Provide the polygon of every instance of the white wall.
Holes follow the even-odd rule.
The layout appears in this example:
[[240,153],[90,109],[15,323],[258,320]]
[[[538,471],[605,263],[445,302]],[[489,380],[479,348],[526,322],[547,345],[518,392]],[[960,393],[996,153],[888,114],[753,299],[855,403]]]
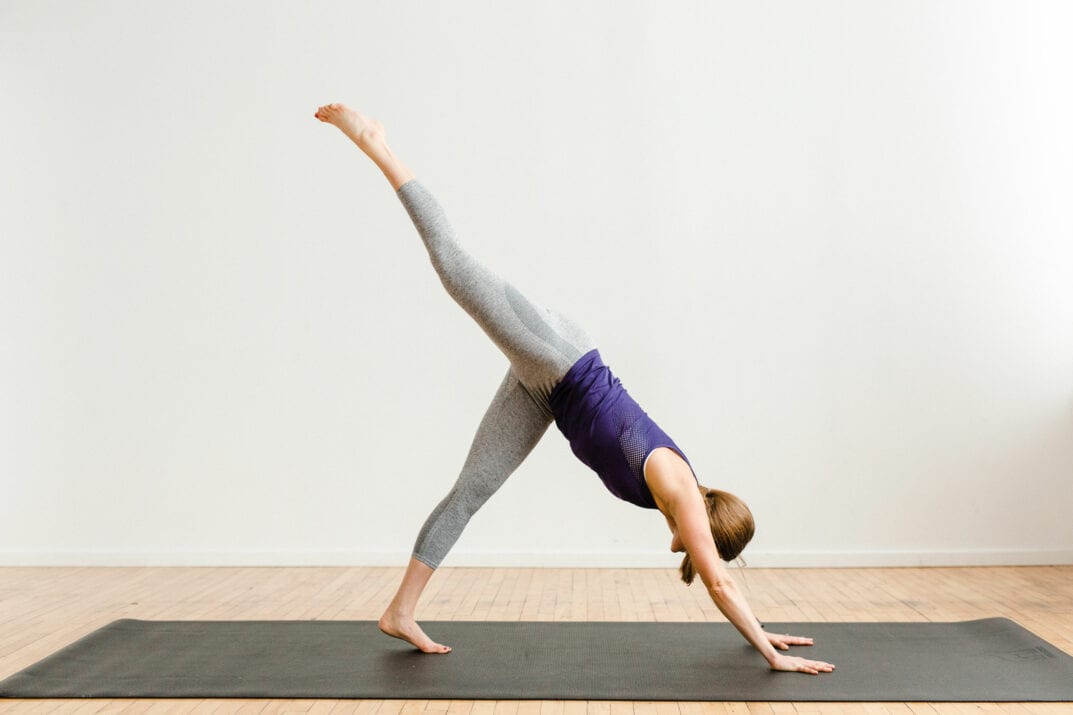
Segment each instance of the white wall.
[[[745,559],[753,565],[1073,563],[1073,102],[1069,81],[1073,9],[1064,2],[548,3],[41,2],[0,1],[0,561],[5,564],[403,564],[426,515],[451,485],[507,362],[438,284],[413,226],[380,172],[336,131],[312,118],[318,104],[343,100],[384,121],[392,147],[438,197],[467,246],[526,292],[582,322],[628,390],[689,455],[704,483],[736,492],[753,507],[759,529]],[[535,452],[473,521],[444,565],[677,565],[662,517],[612,498],[553,426]]]

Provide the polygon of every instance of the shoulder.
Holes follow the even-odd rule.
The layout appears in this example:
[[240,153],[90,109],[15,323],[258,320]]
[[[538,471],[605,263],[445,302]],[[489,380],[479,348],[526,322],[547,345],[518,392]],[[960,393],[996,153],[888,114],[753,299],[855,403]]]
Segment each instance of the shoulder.
[[666,513],[666,507],[679,500],[683,493],[693,492],[697,491],[697,482],[688,463],[673,449],[661,446],[656,448],[651,452],[644,465],[644,478],[659,508]]

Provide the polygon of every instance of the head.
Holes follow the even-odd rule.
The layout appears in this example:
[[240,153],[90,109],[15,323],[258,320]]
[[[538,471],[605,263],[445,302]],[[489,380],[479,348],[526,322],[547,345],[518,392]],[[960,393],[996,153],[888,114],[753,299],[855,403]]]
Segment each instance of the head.
[[[744,502],[729,492],[709,488],[702,485],[698,487],[704,500],[715,545],[721,559],[728,562],[737,558],[754,535],[755,525],[751,512]],[[696,574],[690,557],[687,552],[680,567],[682,580],[688,585],[692,583]],[[672,541],[672,550],[678,552],[686,551],[676,533]]]

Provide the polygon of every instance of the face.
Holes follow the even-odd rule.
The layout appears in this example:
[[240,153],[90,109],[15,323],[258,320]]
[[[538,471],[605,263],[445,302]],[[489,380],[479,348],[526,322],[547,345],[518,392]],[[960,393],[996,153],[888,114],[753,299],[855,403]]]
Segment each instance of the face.
[[677,529],[674,528],[670,548],[671,552],[680,553],[685,552],[686,550],[679,536]]

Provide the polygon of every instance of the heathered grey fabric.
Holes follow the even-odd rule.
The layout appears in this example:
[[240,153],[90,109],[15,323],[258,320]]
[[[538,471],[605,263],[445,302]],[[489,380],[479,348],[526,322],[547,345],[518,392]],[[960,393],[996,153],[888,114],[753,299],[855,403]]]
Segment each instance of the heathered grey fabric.
[[569,318],[531,300],[468,253],[457,240],[443,208],[420,180],[410,179],[396,191],[426,247],[433,266],[449,295],[470,315],[506,356],[510,365],[477,430],[456,483],[428,517],[417,538],[412,556],[436,569],[462,533],[471,516],[488,500],[531,452],[553,421],[548,399],[551,391],[579,357],[595,347],[592,337]]

